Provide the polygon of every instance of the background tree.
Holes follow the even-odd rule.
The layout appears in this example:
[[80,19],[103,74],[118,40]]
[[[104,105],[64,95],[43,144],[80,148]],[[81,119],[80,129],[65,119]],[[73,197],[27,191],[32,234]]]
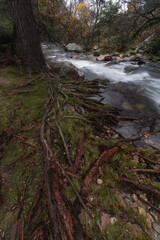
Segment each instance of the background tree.
[[28,71],[31,72],[35,70],[37,71],[41,71],[46,69],[46,67],[45,63],[40,44],[40,41],[38,35],[36,24],[34,17],[31,1],[32,0],[11,0],[10,3],[16,26],[21,43],[25,61]]

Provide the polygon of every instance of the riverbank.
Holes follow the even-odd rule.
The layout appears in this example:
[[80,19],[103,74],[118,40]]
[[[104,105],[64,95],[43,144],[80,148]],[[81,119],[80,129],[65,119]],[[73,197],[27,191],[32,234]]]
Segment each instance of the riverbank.
[[11,66],[1,70],[0,82],[1,114],[0,122],[1,130],[0,137],[1,169],[0,173],[1,179],[1,190],[0,225],[1,235],[7,239],[37,239],[33,236],[49,239],[53,232],[53,225],[59,223],[58,233],[65,239],[90,239],[145,239],[158,239],[159,229],[159,200],[160,190],[158,172],[159,174],[159,151],[154,152],[137,149],[134,145],[134,141],[126,140],[112,128],[124,117],[114,107],[102,104],[98,101],[90,98],[99,90],[99,81],[79,81],[68,78],[54,78],[48,79],[39,75],[33,75],[31,79],[16,67]]

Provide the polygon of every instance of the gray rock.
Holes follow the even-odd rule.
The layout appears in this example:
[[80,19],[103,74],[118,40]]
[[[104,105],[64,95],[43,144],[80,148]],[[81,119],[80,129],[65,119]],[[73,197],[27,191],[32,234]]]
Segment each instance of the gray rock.
[[112,55],[115,56],[119,56],[121,54],[118,52],[116,52]]
[[139,70],[139,68],[134,66],[127,66],[124,68],[124,72],[127,73],[134,73],[134,72]]
[[137,55],[136,53],[136,58],[139,59],[144,58],[144,56],[142,54],[138,53]]
[[159,224],[155,222],[152,224],[153,229],[158,233],[160,234],[160,224]]
[[83,48],[78,45],[74,43],[70,43],[66,46],[66,50],[70,52],[74,52],[81,53],[83,52]]
[[126,53],[122,56],[126,57],[130,57],[130,53]]
[[136,61],[136,57],[137,56],[133,55],[130,57],[130,61]]
[[76,68],[72,63],[66,62],[53,62],[49,64],[50,68],[50,70],[51,70],[60,75],[60,77],[69,77],[75,80],[82,79],[84,79],[84,75],[83,72]]

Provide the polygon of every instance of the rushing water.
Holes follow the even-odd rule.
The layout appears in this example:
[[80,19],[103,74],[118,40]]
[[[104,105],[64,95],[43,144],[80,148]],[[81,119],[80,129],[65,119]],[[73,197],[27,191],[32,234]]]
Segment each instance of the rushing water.
[[[106,79],[113,83],[119,83],[117,82],[127,83],[128,87],[130,85],[134,86],[135,95],[137,94],[145,97],[150,101],[157,107],[158,111],[160,111],[160,68],[159,70],[153,67],[150,67],[134,65],[130,62],[128,63],[124,63],[114,64],[110,66],[103,62],[96,62],[93,57],[88,57],[86,56],[82,57],[82,54],[78,54],[71,56],[71,54],[66,53],[63,49],[52,45],[46,47],[43,43],[42,48],[47,58],[51,61],[56,61],[61,62],[66,61],[70,62],[85,73],[86,78],[91,79],[98,77],[104,80]],[[128,73],[125,72],[126,67],[134,67],[133,70]],[[105,93],[103,93],[103,98],[105,98]]]

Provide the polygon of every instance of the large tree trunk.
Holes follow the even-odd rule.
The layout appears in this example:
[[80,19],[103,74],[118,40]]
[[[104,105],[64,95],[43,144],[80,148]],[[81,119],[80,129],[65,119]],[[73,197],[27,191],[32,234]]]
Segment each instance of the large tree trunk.
[[28,71],[31,72],[35,70],[38,71],[46,69],[46,67],[45,63],[40,44],[40,42],[37,31],[36,27],[36,23],[34,17],[31,1],[32,0],[11,0],[11,6],[16,25],[20,40],[21,40],[25,61],[27,65]]

